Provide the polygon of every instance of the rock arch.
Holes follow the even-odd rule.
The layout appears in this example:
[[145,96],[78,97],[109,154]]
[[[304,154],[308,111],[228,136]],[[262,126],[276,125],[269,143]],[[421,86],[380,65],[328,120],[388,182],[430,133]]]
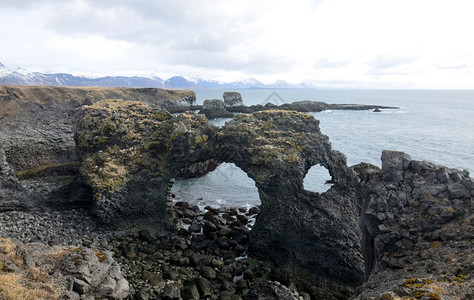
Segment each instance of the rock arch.
[[[361,202],[359,193],[360,184],[354,172],[347,167],[344,155],[332,149],[327,136],[320,133],[318,120],[309,115],[288,111],[266,111],[245,115],[239,115],[225,125],[217,136],[216,153],[221,160],[233,162],[255,180],[261,199],[261,211],[251,235],[251,250],[253,255],[269,260],[289,273],[298,274],[307,273],[316,282],[331,282],[329,290],[324,291],[330,294],[350,295],[350,289],[363,281],[363,262],[360,247],[361,234],[357,227]],[[323,194],[314,193],[304,190],[303,180],[310,167],[318,164],[328,169],[335,183],[329,191]]]
[[[285,270],[287,274],[303,277],[320,285],[321,297],[348,298],[354,288],[363,281],[363,264],[360,246],[361,235],[358,223],[360,208],[360,183],[354,171],[347,167],[344,155],[331,149],[328,137],[320,133],[319,121],[310,115],[291,111],[271,110],[236,116],[220,129],[209,124],[205,117],[190,113],[185,113],[175,117],[166,112],[149,108],[143,104],[111,100],[82,108],[76,119],[76,142],[82,162],[81,173],[83,180],[92,188],[98,217],[107,224],[119,224],[124,221],[135,222],[140,218],[153,221],[159,226],[172,226],[172,210],[169,206],[169,182],[179,171],[196,163],[213,159],[217,161],[234,163],[255,181],[261,202],[261,212],[251,233],[250,250],[254,256],[265,260]],[[303,179],[310,168],[318,163],[328,169],[335,183],[329,191],[323,194],[314,193],[304,190]]]
[[305,190],[312,192],[323,193],[330,189],[332,185],[333,181],[330,175],[328,170],[324,167],[318,164],[311,167],[308,171],[305,177],[303,182]]
[[[248,209],[252,207],[257,206],[261,203],[255,183],[244,171],[232,163],[227,163],[223,162],[216,167],[206,170],[207,172],[198,173],[197,176],[178,177],[173,185],[172,190],[175,201],[185,201],[192,205],[196,205],[202,207],[209,205],[216,208],[222,207],[233,208],[238,208],[245,207]],[[192,166],[191,169],[195,166],[205,166],[210,163],[199,163]],[[189,175],[188,171],[183,175]]]

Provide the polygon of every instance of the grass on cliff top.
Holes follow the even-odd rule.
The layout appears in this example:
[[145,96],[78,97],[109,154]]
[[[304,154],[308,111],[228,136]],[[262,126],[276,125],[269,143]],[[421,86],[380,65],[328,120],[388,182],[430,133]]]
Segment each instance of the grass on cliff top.
[[[19,300],[58,299],[58,295],[53,289],[51,285],[47,283],[47,278],[35,268],[31,269],[24,269],[23,258],[18,254],[16,245],[11,240],[0,238],[0,299],[5,300]],[[13,263],[20,269],[20,272],[12,272],[6,268],[5,264],[8,260]]]
[[45,285],[41,285],[37,287],[33,284],[26,282],[25,281],[22,275],[15,273],[10,273],[0,272],[0,299],[5,300],[23,300],[54,299],[58,299],[57,294],[49,286]]
[[123,99],[126,101],[138,101],[155,105],[161,105],[166,101],[177,101],[186,97],[195,96],[195,92],[188,90],[171,90],[156,88],[135,88],[113,87],[61,87],[39,86],[0,86],[0,119],[0,124],[9,125],[13,120],[23,125],[31,123],[37,124],[37,120],[43,120],[44,116],[50,116],[51,113],[56,113],[58,116],[65,112],[71,112],[79,106],[84,104],[86,99],[95,102],[107,99]]

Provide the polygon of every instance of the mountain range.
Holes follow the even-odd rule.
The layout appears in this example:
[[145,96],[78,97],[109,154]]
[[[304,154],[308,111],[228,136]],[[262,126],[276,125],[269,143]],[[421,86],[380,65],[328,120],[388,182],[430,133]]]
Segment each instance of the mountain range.
[[182,76],[174,76],[165,80],[155,75],[145,76],[110,76],[98,77],[78,76],[66,73],[44,73],[18,68],[20,69],[11,70],[0,63],[0,85],[24,85],[59,86],[74,86],[78,87],[83,86],[120,87],[134,87],[139,88],[148,87],[152,87],[174,89],[224,89],[228,88],[237,89],[274,89],[315,88],[313,85],[304,83],[296,84],[292,84],[279,80],[271,84],[266,84],[254,79],[224,83],[213,80],[198,78],[192,79],[188,79]]

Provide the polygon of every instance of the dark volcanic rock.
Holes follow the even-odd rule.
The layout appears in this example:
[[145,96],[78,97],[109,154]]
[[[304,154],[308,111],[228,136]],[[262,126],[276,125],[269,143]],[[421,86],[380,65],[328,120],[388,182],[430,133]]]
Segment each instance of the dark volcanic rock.
[[30,207],[31,201],[31,192],[24,188],[21,184],[17,178],[16,178],[12,169],[7,162],[4,150],[0,143],[0,211],[15,210],[24,210]]
[[[354,171],[347,167],[344,155],[332,150],[328,138],[319,131],[319,122],[310,115],[289,111],[267,111],[245,115],[238,115],[224,126],[218,136],[219,140],[217,153],[220,160],[234,163],[247,173],[256,183],[262,204],[260,214],[251,232],[250,250],[252,254],[264,260],[270,261],[285,270],[290,274],[308,274],[312,281],[321,285],[328,297],[347,298],[353,288],[363,281],[363,265],[360,244],[361,235],[358,225],[360,206],[360,183]],[[304,176],[311,167],[317,163],[328,169],[335,183],[330,190],[323,194],[314,193],[304,190],[303,185]]]
[[73,137],[73,115],[75,110],[80,107],[108,99],[122,99],[128,101],[141,101],[152,107],[161,108],[176,111],[182,111],[190,109],[195,103],[195,93],[191,91],[167,90],[155,88],[116,88],[86,87],[76,88],[37,86],[0,86],[0,141],[6,153],[7,159],[11,166],[16,172],[30,170],[44,171],[49,168],[60,170],[63,164],[67,165],[78,160]]
[[361,223],[366,270],[369,279],[362,292],[356,299],[367,299],[380,296],[384,299],[396,299],[403,296],[427,299],[471,299],[474,294],[473,286],[474,256],[472,249],[474,237],[474,216],[473,212],[474,182],[467,172],[435,165],[428,162],[411,160],[410,156],[404,153],[385,150],[382,155],[382,170],[367,178]]
[[[319,286],[322,295],[339,298],[347,297],[353,288],[363,281],[363,271],[360,243],[361,236],[358,225],[360,183],[354,171],[346,166],[345,158],[341,153],[332,150],[327,137],[321,134],[318,121],[309,115],[290,111],[269,111],[237,116],[219,131],[204,118],[191,114],[183,114],[176,117],[138,103],[111,100],[97,103],[81,109],[77,116],[76,142],[82,159],[81,178],[93,189],[95,214],[106,224],[118,225],[143,219],[151,219],[165,227],[170,227],[173,218],[168,196],[169,188],[168,182],[182,170],[196,163],[214,159],[218,162],[233,162],[255,180],[262,202],[260,213],[251,233],[250,249],[255,256],[270,262],[292,275],[302,278],[301,274],[311,274],[303,277]],[[306,191],[303,187],[304,176],[312,166],[318,164],[328,169],[335,183],[330,190],[323,194]],[[209,239],[216,239],[222,231],[216,215],[210,211],[204,216],[203,233]],[[228,250],[231,244],[219,238],[208,245],[215,250]],[[234,221],[229,227],[244,229],[245,217],[241,216],[241,222]],[[234,208],[232,215],[237,216],[238,212]]]
[[210,172],[214,171],[219,165],[220,163],[217,161],[213,159],[203,162],[199,162],[195,163],[188,167],[181,169],[179,174],[178,175],[179,178],[184,179],[196,178],[201,177],[205,175]]
[[244,300],[297,300],[300,298],[295,295],[286,287],[277,282],[269,281],[264,281],[251,290],[248,294],[245,295]]
[[208,100],[210,99],[203,101],[203,105],[201,110],[198,114],[204,114],[208,119],[221,118],[229,118],[234,116],[231,112],[227,111],[222,100],[216,99]]
[[324,102],[316,101],[311,101],[308,100],[304,101],[298,101],[290,103],[285,103],[280,105],[276,105],[270,102],[264,105],[238,106],[227,106],[226,108],[228,111],[240,113],[250,113],[259,111],[274,110],[276,109],[281,110],[292,110],[300,112],[318,112],[331,109],[332,110],[359,110],[392,109],[398,109],[397,107],[393,107],[374,105],[352,104],[329,104]]
[[293,103],[285,104],[281,105],[278,109],[284,109],[293,110],[301,112],[317,112],[329,109],[329,105],[323,102],[313,101],[298,101]]
[[104,224],[117,225],[130,222],[137,222],[141,219],[159,223],[158,225],[170,228],[172,216],[170,205],[169,182],[183,168],[188,167],[195,162],[208,160],[208,138],[213,135],[216,128],[210,125],[204,117],[193,114],[184,114],[174,117],[166,111],[151,108],[142,103],[117,100],[110,100],[96,103],[79,110],[76,116],[76,125],[75,136],[78,152],[82,161],[80,171],[80,177],[93,191],[95,213]]
[[224,106],[227,107],[235,107],[244,106],[244,105],[241,94],[237,92],[224,92],[223,96],[224,102]]

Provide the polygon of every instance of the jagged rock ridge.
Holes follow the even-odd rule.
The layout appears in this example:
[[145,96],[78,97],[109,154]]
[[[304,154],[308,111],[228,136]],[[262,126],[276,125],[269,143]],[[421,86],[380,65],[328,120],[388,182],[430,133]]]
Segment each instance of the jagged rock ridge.
[[427,162],[413,160],[405,153],[385,150],[382,155],[382,170],[371,172],[364,184],[366,188],[361,221],[365,263],[368,280],[362,293],[354,299],[399,299],[403,297],[413,297],[419,299],[471,299],[474,295],[473,283],[474,259],[473,245],[474,235],[474,181],[467,172],[448,168]]

